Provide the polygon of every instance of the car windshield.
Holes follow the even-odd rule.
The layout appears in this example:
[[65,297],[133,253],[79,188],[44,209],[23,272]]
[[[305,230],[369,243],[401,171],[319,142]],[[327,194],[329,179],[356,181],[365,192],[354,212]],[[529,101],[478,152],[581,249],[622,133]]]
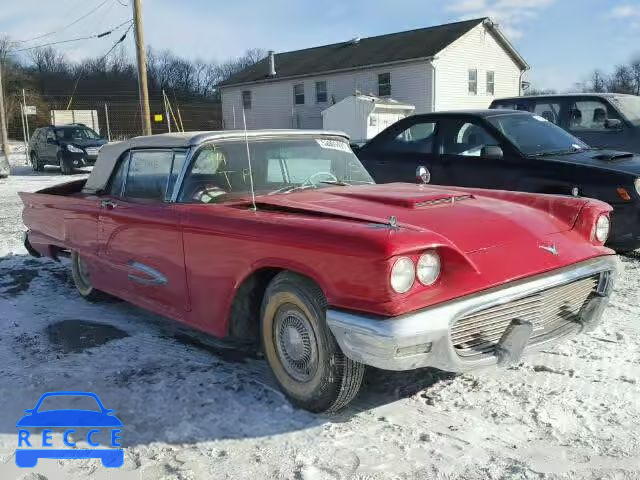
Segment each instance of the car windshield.
[[640,96],[633,96],[628,96],[613,97],[612,100],[614,104],[621,112],[626,118],[630,122],[635,126],[640,126]]
[[589,149],[588,145],[554,124],[539,116],[524,114],[514,114],[510,115],[497,115],[486,119],[501,132],[525,155],[536,155],[570,153],[578,150]]
[[68,127],[56,129],[56,136],[60,139],[69,141],[86,140],[96,140],[101,138],[100,135],[93,130],[89,128],[85,127]]
[[350,148],[346,139],[338,138],[317,137],[270,140],[250,140],[248,147],[245,141],[233,141],[206,145],[196,152],[189,171],[184,180],[179,198],[181,202],[212,203],[243,196],[250,192],[251,180],[247,149],[250,153],[254,189],[257,195],[270,194],[286,194],[309,189],[325,188],[338,185],[353,185],[375,183]]
[[68,395],[56,395],[44,398],[38,409],[38,412],[44,412],[46,411],[70,409],[92,411],[102,411],[94,398],[90,396]]

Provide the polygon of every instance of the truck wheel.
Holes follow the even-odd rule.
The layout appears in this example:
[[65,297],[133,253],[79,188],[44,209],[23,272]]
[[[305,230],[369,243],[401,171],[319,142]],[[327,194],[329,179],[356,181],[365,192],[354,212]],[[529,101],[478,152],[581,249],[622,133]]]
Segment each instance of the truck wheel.
[[69,162],[65,161],[63,157],[59,155],[58,157],[60,169],[62,174],[65,175],[69,175],[73,173],[73,168]]
[[37,154],[33,151],[30,156],[31,164],[33,170],[37,172],[40,172],[44,170],[44,168],[43,164],[41,164]]
[[277,275],[268,286],[263,300],[261,316],[261,339],[266,358],[280,386],[293,404],[313,412],[336,411],[346,406],[357,394],[362,382],[365,366],[346,357],[342,352],[326,323],[326,300],[321,290],[311,281],[299,275],[288,272],[284,272]]
[[95,302],[105,300],[109,298],[108,295],[96,289],[92,286],[87,266],[77,251],[72,251],[71,256],[71,260],[72,276],[76,287],[81,296],[88,301]]

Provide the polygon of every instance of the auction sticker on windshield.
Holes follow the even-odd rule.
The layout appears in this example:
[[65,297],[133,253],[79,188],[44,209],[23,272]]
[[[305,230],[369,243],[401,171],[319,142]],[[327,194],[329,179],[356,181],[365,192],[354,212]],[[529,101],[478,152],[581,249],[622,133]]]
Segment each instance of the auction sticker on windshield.
[[351,152],[349,145],[345,142],[336,140],[322,139],[316,139],[316,141],[322,148],[329,149],[337,150],[349,153]]
[[[39,459],[100,459],[104,467],[119,468],[124,464],[124,452],[120,443],[122,422],[114,415],[114,410],[105,408],[96,393],[76,391],[62,391],[60,392],[49,392],[42,395],[34,408],[25,410],[25,415],[17,422],[18,432],[18,444],[15,454],[15,464],[21,468],[32,468],[36,466]],[[93,448],[78,448],[76,443],[86,439],[87,446]],[[51,409],[53,405],[67,407]],[[83,408],[67,408],[72,405]]]

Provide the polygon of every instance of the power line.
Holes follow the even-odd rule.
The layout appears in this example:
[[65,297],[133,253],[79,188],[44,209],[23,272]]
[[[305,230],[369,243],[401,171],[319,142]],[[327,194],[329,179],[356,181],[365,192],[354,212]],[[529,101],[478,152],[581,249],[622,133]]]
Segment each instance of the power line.
[[[105,60],[110,53],[121,43],[126,39],[127,35],[133,27],[133,20],[129,26],[129,27],[121,37],[112,46],[98,61],[98,64]],[[74,85],[74,87],[69,99],[69,102],[67,106],[67,111],[70,107],[72,102],[80,80],[84,73],[84,68],[80,72],[78,77]]]
[[76,24],[87,17],[92,14],[100,8],[110,0],[104,0],[87,13],[83,15],[69,24],[66,25],[58,29],[35,37],[25,40],[19,40],[15,43],[26,43],[52,35],[60,32]]
[[99,34],[89,35],[91,36],[80,37],[42,44],[39,45],[12,50],[11,53],[16,53],[45,47],[49,46],[62,44],[74,42],[96,38],[101,38],[109,35],[120,28],[128,23],[132,23],[131,18],[114,27],[106,31]]

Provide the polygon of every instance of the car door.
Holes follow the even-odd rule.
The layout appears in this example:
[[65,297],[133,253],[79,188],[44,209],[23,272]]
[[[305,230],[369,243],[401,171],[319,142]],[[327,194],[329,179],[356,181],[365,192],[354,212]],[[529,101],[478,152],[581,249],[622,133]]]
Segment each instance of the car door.
[[408,118],[397,123],[383,132],[359,152],[359,157],[365,167],[377,183],[402,182],[415,182],[417,166],[426,166],[434,176],[437,169],[435,163],[437,159],[434,153],[435,141],[438,125],[436,118],[415,116]]
[[53,128],[46,128],[43,135],[41,135],[41,139],[38,143],[38,154],[39,158],[48,164],[57,164],[57,159],[58,147],[54,130]]
[[[515,190],[520,172],[520,157],[510,144],[501,139],[483,122],[478,118],[462,117],[443,119],[440,124],[436,150],[439,154],[439,165],[441,173],[432,173],[432,183],[448,185],[497,189]],[[502,152],[501,156],[485,155],[483,148],[493,146],[501,147]]]
[[102,196],[98,232],[101,258],[104,268],[104,280],[107,285],[107,291],[113,291],[127,300],[149,309],[181,321],[189,307],[184,266],[184,257],[179,215],[173,204],[168,201],[173,184],[185,157],[185,151],[159,150],[133,150],[121,159],[106,196]]
[[[607,148],[616,150],[625,148],[629,127],[621,116],[611,104],[603,98],[593,97],[575,97],[570,99],[568,113],[568,121],[567,130],[574,135],[593,147]],[[609,126],[609,120],[616,120],[620,125],[614,129]]]

